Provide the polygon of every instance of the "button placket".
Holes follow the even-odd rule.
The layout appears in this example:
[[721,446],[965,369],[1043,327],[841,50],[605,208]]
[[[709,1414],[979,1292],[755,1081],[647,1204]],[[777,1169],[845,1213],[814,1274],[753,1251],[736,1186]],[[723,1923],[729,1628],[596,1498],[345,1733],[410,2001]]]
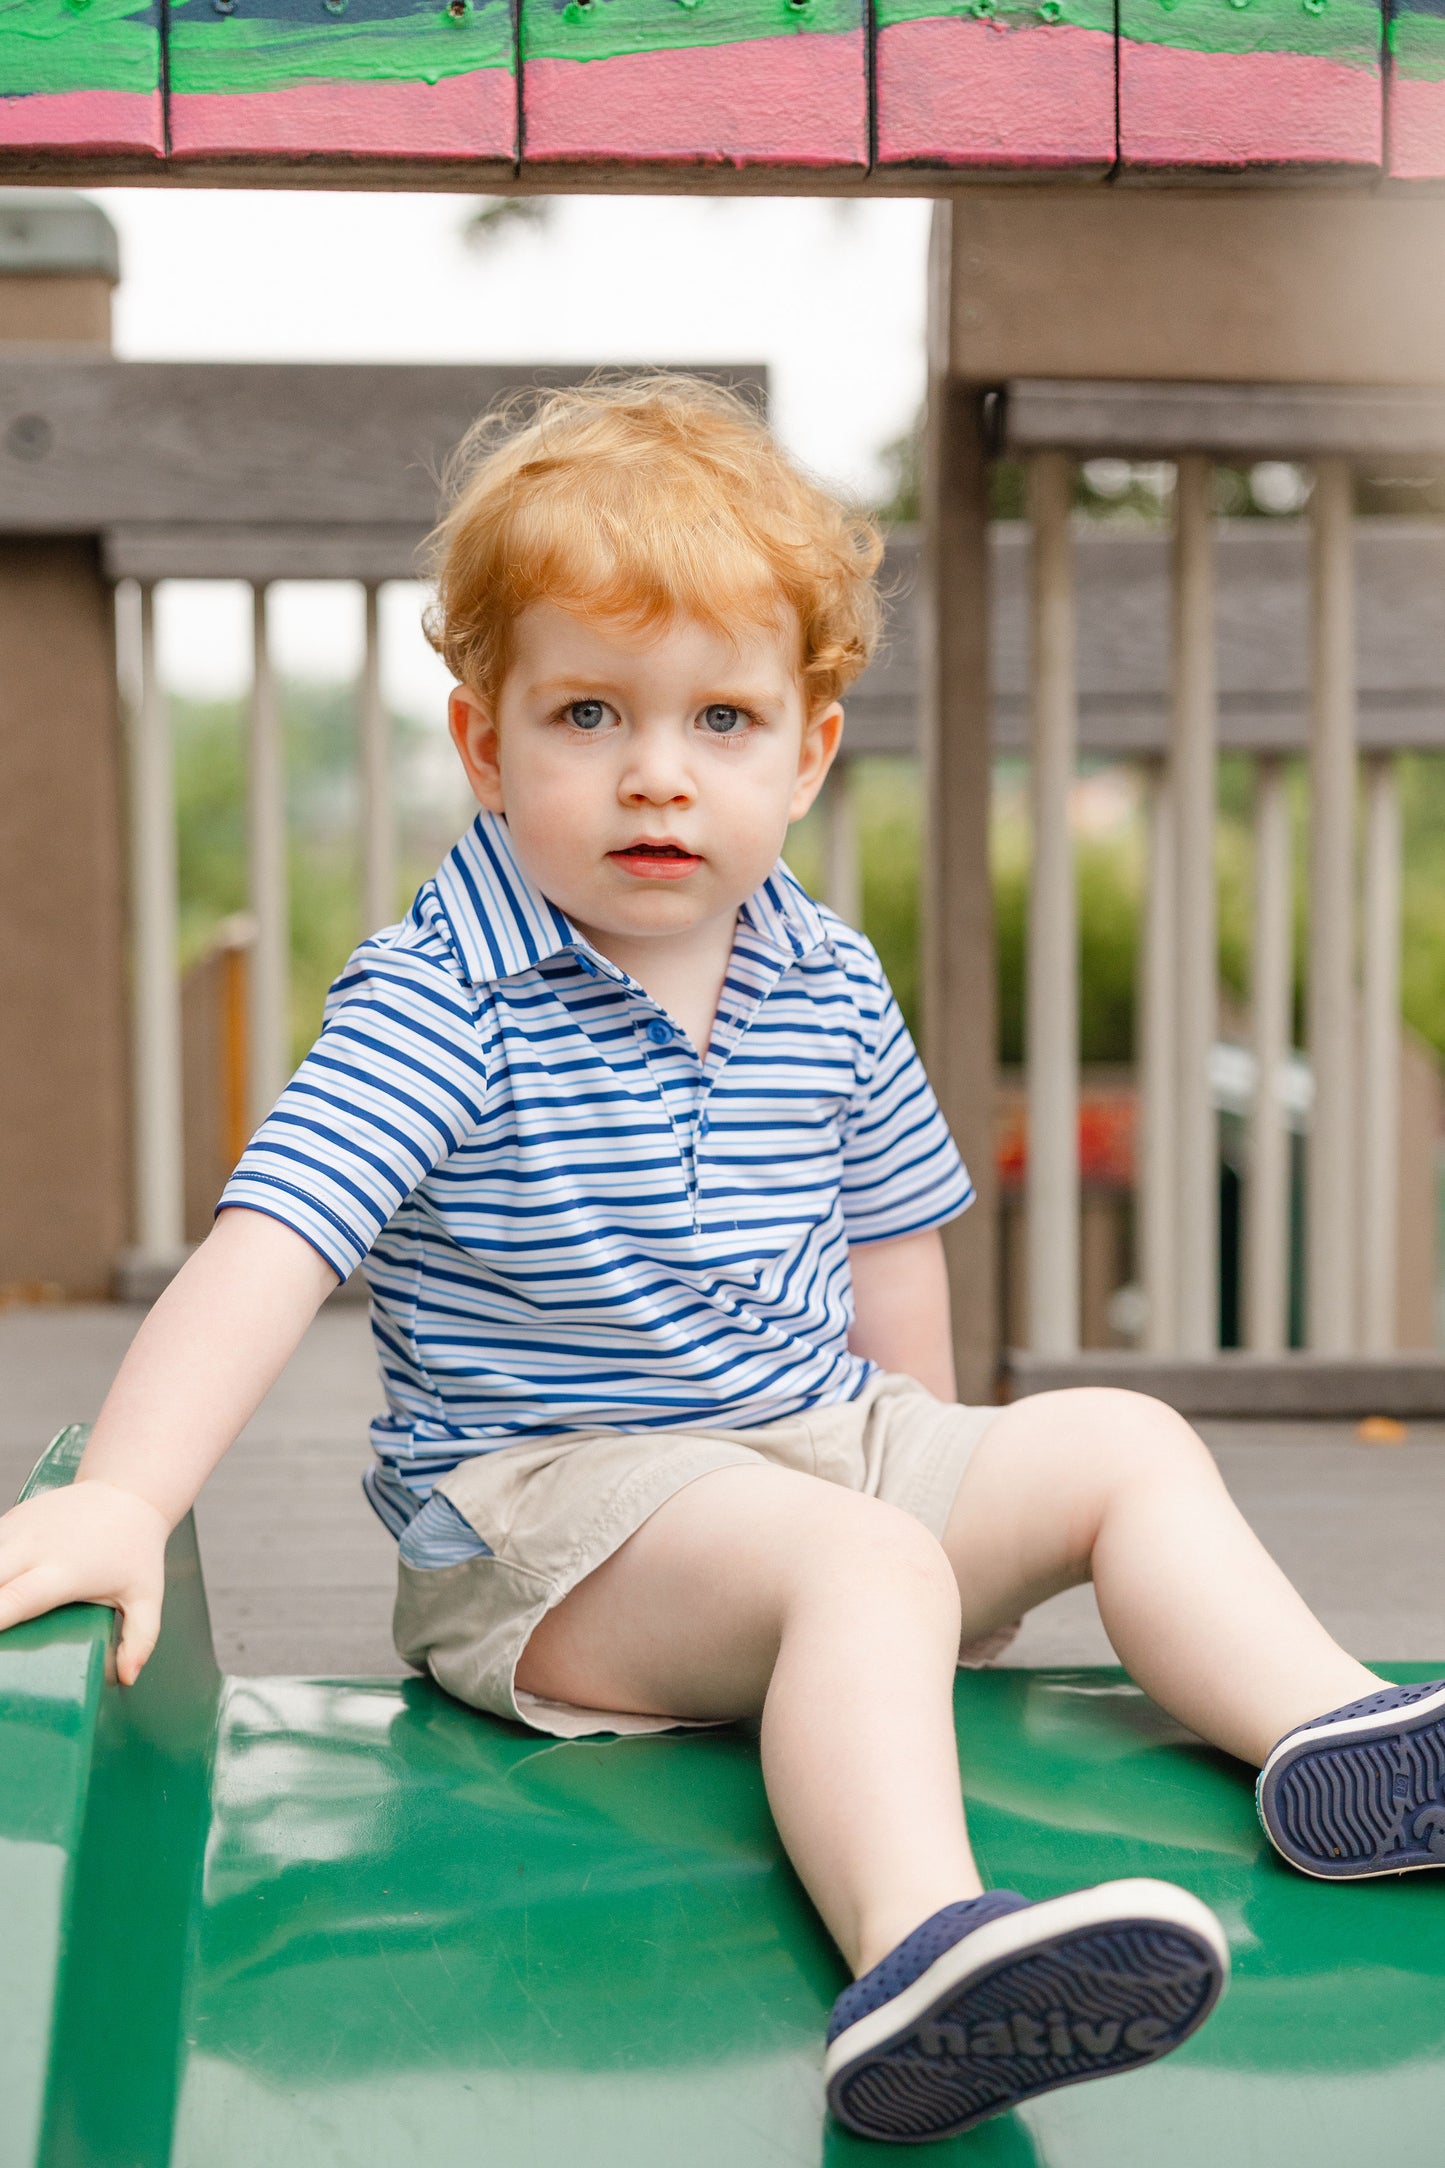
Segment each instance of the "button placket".
[[694,1236],[701,1233],[696,1154],[698,1095],[702,1065],[682,1034],[663,1016],[655,1014],[646,1020],[635,1018],[635,1027],[646,1049],[649,1068],[664,1069],[674,1062],[687,1076],[693,1116],[691,1125],[680,1125],[672,1099],[659,1074],[654,1083],[677,1145]]

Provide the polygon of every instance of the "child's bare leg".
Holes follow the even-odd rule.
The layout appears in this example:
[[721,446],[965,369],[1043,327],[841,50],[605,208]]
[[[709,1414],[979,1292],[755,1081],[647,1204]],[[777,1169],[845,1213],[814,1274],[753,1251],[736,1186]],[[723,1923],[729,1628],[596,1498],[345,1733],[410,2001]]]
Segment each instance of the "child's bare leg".
[[762,1716],[762,1760],[770,1805],[792,1862],[854,1971],[865,1971],[934,1911],[981,1891],[965,1828],[952,1715],[952,1684],[959,1633],[958,1592],[943,1550],[924,1528],[894,1508],[806,1476],[770,1467],[715,1470],[680,1491],[538,1626],[524,1654],[517,1681],[528,1692],[585,1706],[703,1718]]
[[1209,1452],[1187,1423],[1161,1402],[1121,1390],[1079,1389],[1032,1396],[1005,1409],[985,1435],[960,1488],[944,1541],[962,1590],[965,1636],[1005,1620],[1060,1590],[1092,1579],[1103,1623],[1123,1664],[1141,1687],[1190,1729],[1257,1766],[1285,1731],[1378,1688],[1379,1680],[1334,1643],[1252,1532],[1230,1498]]

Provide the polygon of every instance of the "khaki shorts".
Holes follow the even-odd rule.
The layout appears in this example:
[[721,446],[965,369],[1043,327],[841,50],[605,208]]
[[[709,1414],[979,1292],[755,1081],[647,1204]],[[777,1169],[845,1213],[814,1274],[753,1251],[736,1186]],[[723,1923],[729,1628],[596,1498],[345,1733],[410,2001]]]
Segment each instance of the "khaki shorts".
[[[1000,1410],[941,1403],[908,1376],[887,1374],[874,1378],[856,1400],[819,1407],[771,1426],[739,1430],[573,1432],[533,1439],[467,1460],[437,1485],[495,1554],[432,1570],[400,1564],[393,1633],[400,1655],[465,1703],[556,1736],[654,1732],[672,1728],[668,1719],[547,1702],[516,1689],[515,1672],[527,1641],[541,1618],[617,1550],[668,1499],[705,1473],[761,1460],[891,1502],[941,1537],[961,1478],[982,1435]],[[960,1652],[961,1663],[986,1663],[1013,1639],[1011,1626]]]

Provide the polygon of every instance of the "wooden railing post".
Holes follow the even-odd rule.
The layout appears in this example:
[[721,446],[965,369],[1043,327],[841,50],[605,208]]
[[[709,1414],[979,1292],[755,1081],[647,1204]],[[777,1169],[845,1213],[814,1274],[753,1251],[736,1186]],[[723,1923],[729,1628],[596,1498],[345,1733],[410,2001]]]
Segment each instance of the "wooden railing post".
[[[958,1389],[964,1400],[989,1401],[995,1394],[1000,1359],[994,1113],[996,1080],[994,931],[989,873],[989,816],[992,763],[988,667],[990,593],[988,471],[980,395],[938,370],[930,379],[923,479],[926,522],[919,619],[924,685],[921,758],[925,825],[921,910],[924,1058],[942,1110],[970,1168],[977,1194],[973,1208],[946,1229]],[[935,264],[947,258],[947,205],[935,210]]]
[[249,1036],[251,1119],[257,1125],[269,1111],[289,1075],[289,998],[290,952],[285,773],[280,714],[268,636],[266,584],[258,582],[253,589],[253,679],[249,714],[248,801],[249,896],[257,934],[250,953],[250,1003]]
[[1026,1181],[1030,1346],[1036,1354],[1065,1355],[1077,1349],[1079,1334],[1078,984],[1077,908],[1069,810],[1076,760],[1075,614],[1070,523],[1073,465],[1065,454],[1043,451],[1030,461],[1030,501],[1033,535],[1032,692],[1030,754],[1031,864],[1027,947],[1026,1036],[1028,1128]]
[[1209,1068],[1217,1027],[1217,951],[1214,853],[1216,818],[1216,724],[1212,461],[1190,454],[1177,462],[1172,585],[1173,634],[1170,762],[1176,861],[1175,960],[1176,1092],[1175,1135],[1176,1346],[1183,1356],[1205,1356],[1218,1346],[1219,1288],[1218,1221],[1218,1139]]
[[1321,1353],[1349,1354],[1356,1340],[1356,1161],[1354,912],[1355,874],[1356,754],[1352,476],[1344,458],[1326,458],[1316,463],[1312,505],[1312,719],[1310,760],[1309,1045],[1313,1079],[1307,1190],[1307,1304],[1309,1345]]
[[1371,753],[1365,764],[1365,843],[1362,942],[1362,1011],[1359,1173],[1360,1253],[1359,1318],[1361,1352],[1370,1355],[1391,1353],[1396,1346],[1397,1252],[1399,1222],[1400,1074],[1400,967],[1402,843],[1396,755]]
[[1255,1352],[1274,1355],[1286,1347],[1289,1303],[1289,1234],[1290,1158],[1283,1089],[1291,1042],[1292,972],[1292,927],[1291,840],[1285,766],[1279,755],[1265,755],[1256,762],[1254,895],[1250,992],[1255,1084],[1250,1120],[1245,1215],[1244,1292],[1244,1343]]
[[131,1022],[135,1184],[135,1244],[124,1270],[137,1289],[160,1282],[180,1263],[184,1239],[184,1183],[181,1024],[178,924],[176,807],[169,707],[157,667],[154,588],[148,582],[138,589],[138,679],[126,704],[132,995]]

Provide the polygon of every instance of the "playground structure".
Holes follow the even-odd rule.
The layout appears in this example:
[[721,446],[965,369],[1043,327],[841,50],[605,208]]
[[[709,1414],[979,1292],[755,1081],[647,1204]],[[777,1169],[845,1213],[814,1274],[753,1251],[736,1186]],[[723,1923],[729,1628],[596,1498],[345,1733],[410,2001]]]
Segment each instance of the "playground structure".
[[[1292,458],[1314,466],[1309,570],[1311,1355],[1280,1359],[1283,1123],[1275,1096],[1256,1095],[1251,1240],[1261,1324],[1243,1391],[1438,1406],[1442,1366],[1391,1359],[1400,858],[1392,754],[1412,733],[1369,743],[1358,1063],[1355,883],[1356,685],[1350,461],[1445,455],[1440,355],[1445,217],[1425,192],[1445,153],[1429,11],[1380,16],[1357,4],[1196,11],[979,1],[967,13],[800,7],[611,5],[306,8],[222,0],[82,7],[0,8],[0,111],[11,178],[471,186],[953,189],[964,174],[1051,184],[947,193],[936,212],[919,652],[930,833],[924,879],[926,1055],[984,1194],[951,1243],[964,1395],[993,1390],[992,981],[986,826],[992,742],[988,461],[1005,447],[1030,473],[1028,739],[1034,832],[1028,1035],[1031,1383],[1066,1375],[1078,1342],[1077,996],[1068,800],[1081,724],[1071,463],[1107,453],[1176,462],[1167,732],[1150,743],[1153,867],[1145,975],[1145,1254],[1155,1381],[1241,1376],[1211,1352],[1216,1229],[1207,1051],[1213,1042],[1214,459]],[[4,2167],[495,2159],[499,2168],[689,2159],[711,2168],[861,2160],[867,2149],[821,2126],[816,2043],[838,1968],[780,1859],[746,1738],[540,1743],[460,1711],[425,1682],[220,1679],[211,1658],[190,1524],[173,1539],[164,1642],[133,1694],[109,1680],[107,1615],[70,1610],[0,1642],[0,1804],[8,1920]],[[219,567],[176,502],[124,519],[94,495],[55,511],[85,385],[135,386],[134,427],[108,436],[146,481],[181,489],[196,449],[159,384],[104,362],[106,266],[99,243],[62,273],[0,279],[0,337],[91,349],[67,363],[12,351],[0,371],[0,636],[22,667],[0,674],[11,909],[27,933],[0,1093],[29,1225],[56,1140],[89,1136],[100,1186],[67,1194],[48,1229],[108,1270],[125,1242],[164,1270],[177,1241],[174,904],[155,675],[134,705],[123,794],[109,583]],[[1218,1908],[1235,1943],[1235,1987],[1216,2020],[1181,2056],[1125,2083],[1053,2096],[939,2156],[1019,2168],[1291,2159],[1303,2128],[1320,2168],[1342,2168],[1388,2138],[1427,2155],[1441,2119],[1438,1935],[1418,1892],[1382,1884],[1320,1893],[1267,1858],[1240,1771],[1185,1741],[1113,1672],[986,1674],[959,1682],[970,1811],[986,1873],[1041,1893],[1115,1873],[1181,1878]],[[263,587],[291,569],[385,579],[395,558],[286,556],[283,519],[255,513],[224,566],[258,585],[252,774],[259,1048],[276,1057],[276,765]],[[1261,1074],[1276,1078],[1290,1039],[1279,741],[1262,740],[1253,1032]],[[24,918],[61,835],[93,843],[62,906]],[[1332,188],[1134,191],[1114,179],[1219,174]],[[289,461],[316,503],[322,416]],[[83,1438],[68,1432],[35,1480],[69,1481]],[[135,1010],[122,1001],[128,836]],[[240,530],[249,460],[234,474],[225,507]],[[370,825],[369,864],[381,883],[386,836]]]
[[[1079,749],[1127,753],[1146,779],[1153,868],[1141,969],[1137,1244],[1146,1370],[1130,1369],[1189,1406],[1229,1385],[1235,1408],[1339,1406],[1339,1376],[1323,1392],[1318,1361],[1365,1362],[1345,1401],[1440,1407],[1442,1366],[1398,1353],[1430,1338],[1430,1319],[1401,1333],[1400,1294],[1431,1267],[1401,1219],[1398,751],[1445,742],[1445,671],[1430,603],[1432,529],[1350,519],[1351,460],[1437,461],[1445,444],[1445,399],[1430,380],[1445,338],[1445,214],[1427,195],[1073,188],[960,191],[935,211],[929,510],[892,656],[857,689],[853,746],[895,742],[905,679],[932,820],[923,875],[924,1052],[980,1188],[979,1206],[951,1234],[962,1389],[986,1397],[1001,1368],[994,1050],[971,1020],[994,1009],[985,833],[994,750],[1027,745],[1033,794],[1024,1231],[1010,1267],[1031,1385],[1079,1351],[1082,1273],[1077,1128],[1077,963],[1068,803]],[[114,363],[104,352],[113,249],[101,225],[38,193],[13,199],[0,304],[15,332],[0,360],[0,526],[5,530],[9,804],[50,803],[58,832],[93,837],[57,902],[50,830],[17,814],[1,880],[16,925],[14,1031],[0,1060],[0,1133],[14,1157],[0,1196],[0,1284],[54,1283],[72,1295],[155,1288],[180,1258],[184,1231],[174,832],[164,701],[146,628],[156,580],[213,574],[250,580],[256,599],[250,746],[249,1116],[274,1098],[288,1059],[284,810],[265,592],[278,577],[352,577],[368,589],[369,646],[359,701],[367,923],[394,911],[385,717],[378,693],[376,588],[407,573],[436,506],[431,476],[474,412],[529,372]],[[1221,744],[1253,754],[1258,785],[1251,1016],[1243,1255],[1245,1361],[1219,1363],[1213,892],[1214,760]],[[1312,789],[1306,1356],[1289,1355],[1291,1186],[1292,894],[1285,763],[1307,747]],[[1144,455],[1178,472],[1173,543],[1084,541],[1066,516],[1075,461]],[[1318,486],[1304,522],[1235,536],[1210,517],[1211,463],[1313,462]],[[990,520],[987,468],[1002,450],[1031,475],[1028,533]],[[852,873],[847,767],[829,794],[831,891],[847,911]],[[111,617],[117,581],[137,637],[123,762]],[[1363,903],[1355,910],[1355,767],[1364,754]],[[1101,602],[1120,663],[1100,671]]]

